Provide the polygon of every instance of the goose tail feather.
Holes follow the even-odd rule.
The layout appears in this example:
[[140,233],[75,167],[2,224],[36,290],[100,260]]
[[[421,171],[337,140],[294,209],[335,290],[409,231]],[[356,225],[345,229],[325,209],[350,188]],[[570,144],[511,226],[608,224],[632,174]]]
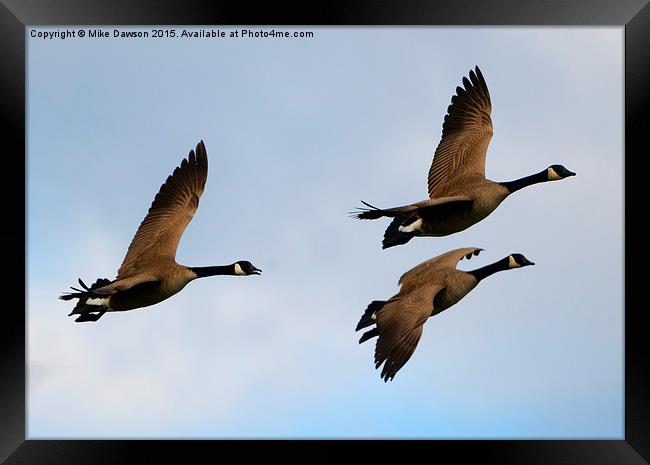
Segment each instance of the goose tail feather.
[[[99,278],[94,284],[89,287],[80,279],[78,281],[83,290],[74,287],[70,287],[74,292],[64,294],[58,297],[62,300],[68,301],[77,298],[78,302],[68,316],[79,315],[75,322],[97,321],[108,309],[108,302],[109,298],[103,295],[94,293],[93,290],[111,283],[111,281],[105,278]],[[88,299],[97,299],[92,304],[88,303]]]

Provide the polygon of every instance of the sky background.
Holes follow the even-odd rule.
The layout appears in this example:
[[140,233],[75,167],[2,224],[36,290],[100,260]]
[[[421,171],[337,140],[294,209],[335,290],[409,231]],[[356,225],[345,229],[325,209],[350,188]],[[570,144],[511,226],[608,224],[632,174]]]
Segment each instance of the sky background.
[[[37,39],[28,37],[28,271],[28,438],[364,438],[623,438],[623,28],[460,28],[302,27],[285,29],[314,31],[313,39]],[[492,180],[513,180],[560,162],[578,175],[568,180],[529,187],[508,198],[491,216],[466,231],[443,238],[416,238],[406,245],[381,251],[381,239],[388,220],[360,222],[346,216],[362,199],[385,208],[426,199],[426,177],[452,93],[475,64],[482,69],[492,97],[494,133],[488,152],[486,174]],[[198,210],[180,242],[176,261],[189,266],[224,264],[247,258],[265,272],[259,277],[215,277],[195,281],[169,300],[145,309],[106,315],[96,323],[79,324],[67,316],[73,305],[56,298],[80,277],[89,283],[99,277],[114,278],[130,242],[161,184],[201,138],[209,156],[209,178]],[[428,321],[415,354],[390,383],[383,383],[373,365],[374,342],[359,345],[355,325],[369,301],[395,295],[399,276],[414,265],[448,250],[469,246],[484,247],[485,253],[458,266],[469,271],[519,251],[537,265],[498,274],[484,281],[457,305]]]

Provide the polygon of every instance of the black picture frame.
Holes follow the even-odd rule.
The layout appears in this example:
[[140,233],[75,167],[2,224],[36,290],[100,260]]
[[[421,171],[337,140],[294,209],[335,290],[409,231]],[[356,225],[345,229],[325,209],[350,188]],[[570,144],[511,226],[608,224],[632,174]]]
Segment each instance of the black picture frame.
[[[642,464],[650,462],[650,352],[643,316],[647,306],[644,299],[645,273],[637,264],[647,264],[650,227],[644,217],[648,162],[647,145],[650,72],[650,7],[647,0],[584,0],[580,1],[546,0],[490,0],[478,1],[464,0],[393,2],[384,1],[330,2],[315,5],[306,3],[292,8],[270,3],[260,4],[162,0],[120,1],[92,0],[4,0],[0,6],[1,117],[4,129],[3,181],[0,185],[4,219],[0,227],[6,262],[3,268],[4,300],[0,342],[0,460],[10,464],[48,464],[156,462],[172,461],[174,457],[224,457],[225,449],[235,449],[240,462],[249,457],[253,450],[249,441],[189,441],[27,440],[25,410],[26,393],[25,296],[26,191],[25,164],[25,77],[26,27],[40,25],[153,25],[157,24],[218,25],[513,25],[621,26],[625,28],[625,218],[625,266],[625,432],[622,440],[461,440],[409,441],[409,455],[413,446],[437,461],[448,456],[461,463],[538,464]],[[360,450],[368,460],[381,456],[401,441],[362,441]],[[336,449],[333,444],[315,444],[318,452],[302,458],[326,460],[334,456]],[[289,441],[255,441],[256,448],[271,454],[293,443]],[[300,441],[302,446],[313,446],[315,441]]]

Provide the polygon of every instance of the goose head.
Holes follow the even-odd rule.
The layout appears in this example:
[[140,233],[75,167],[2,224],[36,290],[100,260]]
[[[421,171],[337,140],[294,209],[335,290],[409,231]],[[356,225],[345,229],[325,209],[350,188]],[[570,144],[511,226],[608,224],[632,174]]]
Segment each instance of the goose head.
[[569,170],[562,165],[556,164],[547,167],[547,176],[549,181],[552,181],[564,179],[568,177],[574,176],[577,174]]
[[518,253],[515,253],[508,256],[508,269],[517,268],[536,264],[530,261],[523,255]]
[[254,266],[251,262],[247,261],[238,261],[234,264],[235,274],[240,276],[257,275],[261,275],[262,271]]

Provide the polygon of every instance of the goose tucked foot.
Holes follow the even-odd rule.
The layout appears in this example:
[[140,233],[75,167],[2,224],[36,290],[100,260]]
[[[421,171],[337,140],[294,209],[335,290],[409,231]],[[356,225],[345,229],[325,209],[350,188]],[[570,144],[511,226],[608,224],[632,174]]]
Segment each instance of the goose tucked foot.
[[100,318],[101,318],[106,311],[104,311],[106,310],[95,313],[96,312],[87,312],[81,313],[77,319],[75,319],[75,322],[95,322]]

